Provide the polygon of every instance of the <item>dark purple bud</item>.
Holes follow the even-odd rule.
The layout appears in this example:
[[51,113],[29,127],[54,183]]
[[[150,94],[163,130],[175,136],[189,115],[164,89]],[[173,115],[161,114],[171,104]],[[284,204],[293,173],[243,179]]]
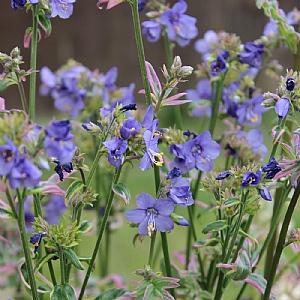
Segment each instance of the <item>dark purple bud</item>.
[[61,182],[62,180],[63,182],[64,177],[63,172],[64,171],[68,173],[72,173],[71,172],[73,169],[72,163],[70,162],[62,165],[61,166],[59,162],[55,161],[57,164],[57,165],[54,170],[59,176]]
[[270,192],[266,186],[263,186],[263,189],[259,189],[259,193],[264,200],[268,201],[272,201],[272,197],[270,193]]
[[277,101],[275,106],[275,110],[279,118],[284,118],[288,115],[290,108],[290,101],[286,98],[282,98]]
[[138,11],[141,12],[143,10],[147,3],[147,0],[138,0]]
[[123,111],[136,110],[137,110],[137,104],[134,103],[126,105],[119,110]]
[[35,246],[34,253],[35,255],[38,250],[40,246],[43,236],[44,238],[47,235],[46,232],[39,232],[41,233],[33,234],[30,238],[30,243],[34,245]]
[[290,91],[294,90],[295,86],[295,80],[292,78],[288,78],[286,81],[286,88],[289,92]]
[[232,175],[231,171],[227,170],[223,172],[222,172],[219,174],[218,175],[216,178],[216,180],[222,180],[226,178],[231,175]]
[[178,167],[174,167],[171,171],[169,171],[167,175],[167,179],[172,179],[180,177],[182,173],[180,169]]
[[271,157],[268,163],[264,165],[261,166],[261,171],[266,173],[265,178],[268,179],[273,179],[276,174],[281,171],[281,168],[276,160],[272,157]]

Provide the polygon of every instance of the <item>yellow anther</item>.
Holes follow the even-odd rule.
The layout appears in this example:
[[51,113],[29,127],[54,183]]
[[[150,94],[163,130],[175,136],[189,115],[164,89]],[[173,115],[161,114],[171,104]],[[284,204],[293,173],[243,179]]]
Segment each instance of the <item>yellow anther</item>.
[[149,236],[153,235],[151,234],[154,233],[155,228],[153,223],[150,223],[148,226],[148,236]]
[[255,114],[254,117],[250,118],[250,120],[253,124],[254,123],[258,121],[258,114]]

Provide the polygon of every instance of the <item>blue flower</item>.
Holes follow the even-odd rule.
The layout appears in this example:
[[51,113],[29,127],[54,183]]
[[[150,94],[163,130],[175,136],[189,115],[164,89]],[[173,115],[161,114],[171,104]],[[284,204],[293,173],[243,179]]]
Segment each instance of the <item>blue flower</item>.
[[208,30],[204,35],[203,39],[200,39],[195,42],[195,50],[203,56],[205,60],[205,56],[210,52],[211,48],[211,46],[217,43],[219,39],[218,36],[218,35],[215,31],[211,30]]
[[192,100],[193,102],[191,106],[194,108],[191,111],[191,115],[195,117],[199,117],[205,115],[209,117],[211,116],[211,105],[208,104],[204,105],[205,103],[206,102],[202,100],[211,100],[212,94],[212,90],[209,79],[202,79],[198,81],[196,89],[190,89],[186,91],[186,99]]
[[150,21],[146,21],[142,22],[143,29],[142,30],[142,34],[145,35],[146,35],[147,40],[150,42],[154,42],[158,41],[161,35],[162,27],[160,23],[155,20],[148,20]]
[[190,190],[190,183],[188,179],[186,178],[174,178],[172,182],[167,188],[169,188],[169,192],[167,193],[167,197],[171,199],[177,204],[181,206],[189,206],[193,204],[194,202],[191,191]]
[[195,138],[186,142],[185,145],[187,151],[185,152],[189,153],[192,160],[192,165],[198,170],[202,171],[207,172],[211,170],[213,166],[214,159],[218,157],[221,151],[219,144],[213,140],[209,131],[208,130],[198,135],[196,138]]
[[146,236],[151,236],[157,230],[162,232],[171,231],[174,227],[174,223],[170,216],[174,209],[175,203],[170,199],[166,198],[162,198],[155,200],[150,194],[142,193],[137,197],[136,202],[137,208],[127,211],[125,217],[131,222],[135,224],[139,224],[138,229],[138,234]]
[[34,245],[35,246],[34,253],[35,255],[38,250],[41,244],[42,238],[46,236],[47,235],[46,232],[39,232],[41,233],[33,234],[30,238],[30,243]]
[[263,189],[259,189],[259,193],[263,199],[268,201],[272,201],[272,197],[270,193],[270,192],[266,186],[263,186]]
[[18,149],[10,139],[6,137],[4,137],[4,138],[7,143],[3,145],[0,146],[0,175],[8,175],[16,163],[18,151]]
[[63,19],[67,19],[68,18],[72,15],[73,11],[73,2],[74,4],[75,0],[52,0],[51,3],[52,9],[51,16],[52,18],[58,16]]
[[41,178],[42,174],[42,172],[30,161],[25,157],[23,156],[18,156],[17,161],[8,175],[9,182],[12,189],[15,189],[21,186],[31,188],[37,186]]
[[44,206],[46,215],[45,217],[46,221],[50,224],[59,224],[61,215],[65,212],[67,208],[64,201],[64,197],[62,196],[56,195],[52,195],[51,198],[45,207]]
[[177,42],[181,47],[188,45],[191,39],[195,38],[198,34],[198,30],[196,26],[195,26],[197,19],[193,17],[184,14],[187,9],[187,3],[183,0],[179,0],[173,7],[166,10],[161,14],[161,23],[166,26],[167,26],[167,30],[168,38],[173,41]]
[[271,157],[268,163],[261,166],[261,171],[266,173],[265,178],[268,179],[273,179],[277,173],[279,173],[282,169],[279,165],[277,161],[276,161],[274,157]]
[[130,138],[131,137],[135,136],[138,132],[141,126],[139,125],[138,121],[134,119],[135,120],[126,120],[120,130],[120,132],[122,139],[126,140]]
[[172,144],[169,146],[169,150],[170,154],[174,154],[175,158],[170,162],[170,167],[174,168],[175,167],[179,168],[182,173],[184,174],[190,170],[194,168],[194,166],[192,158],[190,154],[187,150],[186,143],[184,144]]
[[20,9],[24,8],[25,3],[26,5],[27,0],[11,0],[11,7],[15,10],[17,10],[18,8],[22,8]]
[[253,171],[248,171],[244,174],[243,179],[241,185],[242,188],[246,188],[248,185],[253,186],[257,186],[261,181],[262,180],[261,175],[261,171],[259,170],[257,170],[256,173],[252,172]]
[[210,75],[214,77],[217,76],[221,73],[223,73],[227,71],[226,60],[227,59],[229,55],[229,51],[227,50],[224,51],[218,55],[216,61],[212,62],[211,64]]
[[265,112],[266,110],[261,104],[263,100],[263,96],[264,95],[260,94],[259,95],[245,102],[237,109],[238,123],[238,124],[242,126],[242,125],[246,124],[250,126],[258,126],[261,122],[261,116],[262,112]]
[[282,98],[278,100],[275,105],[275,111],[280,119],[285,118],[288,114],[290,110],[290,101],[286,98]]
[[123,162],[123,154],[126,152],[127,148],[128,145],[126,140],[122,140],[118,138],[112,140],[104,142],[103,143],[104,146],[107,147],[108,151],[108,160],[111,165],[116,167],[116,168],[120,167]]
[[61,165],[69,163],[72,159],[74,154],[75,148],[76,148],[74,144],[71,140],[73,139],[73,135],[70,133],[71,129],[70,122],[67,120],[60,121],[53,121],[45,128],[45,132],[46,136],[44,141],[44,145],[45,151],[49,156],[57,159]]
[[143,137],[146,149],[143,157],[139,165],[139,167],[143,172],[144,170],[148,171],[150,167],[154,164],[157,166],[162,166],[163,162],[162,156],[163,154],[161,151],[160,153],[157,146],[158,142],[159,136],[156,131],[158,124],[158,120],[156,119],[152,121],[152,125],[149,129],[144,132]]
[[238,56],[239,61],[242,63],[247,64],[252,67],[259,67],[261,64],[261,54],[265,53],[264,52],[263,47],[264,49],[264,44],[262,44],[256,45],[255,43],[251,42],[247,42],[244,46],[244,48],[245,52],[240,53]]
[[139,12],[143,10],[147,3],[147,0],[138,0],[138,10]]
[[182,173],[179,168],[175,167],[170,171],[169,171],[166,178],[169,179],[174,179],[180,177]]

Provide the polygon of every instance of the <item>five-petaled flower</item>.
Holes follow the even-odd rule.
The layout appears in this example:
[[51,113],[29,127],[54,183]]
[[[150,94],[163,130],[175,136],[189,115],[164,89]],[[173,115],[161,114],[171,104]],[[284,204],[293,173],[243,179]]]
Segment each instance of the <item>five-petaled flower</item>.
[[150,194],[142,193],[137,197],[136,202],[138,208],[133,209],[126,212],[126,218],[131,222],[135,224],[139,224],[138,229],[138,233],[141,235],[150,236],[157,230],[161,232],[166,232],[172,230],[174,227],[174,223],[170,216],[174,209],[175,205],[172,199],[166,198],[162,198],[155,200]]
[[103,144],[108,150],[108,159],[109,163],[117,168],[120,167],[123,162],[123,155],[127,149],[127,147],[128,145],[126,140],[118,139],[120,138],[116,138],[114,139],[109,141],[103,142]]
[[254,173],[253,171],[248,171],[244,174],[243,179],[241,185],[242,188],[246,188],[248,185],[253,186],[257,186],[262,180],[261,176],[261,172],[262,171],[258,170]]
[[259,67],[261,64],[261,56],[264,52],[264,44],[258,44],[258,45],[252,42],[247,42],[244,46],[244,48],[245,52],[241,52],[238,57],[239,61],[242,63],[247,64],[252,67]]
[[216,59],[211,65],[210,71],[210,75],[214,77],[220,75],[218,74],[223,73],[227,71],[226,59],[227,59],[229,55],[229,51],[227,50],[224,51],[218,55]]

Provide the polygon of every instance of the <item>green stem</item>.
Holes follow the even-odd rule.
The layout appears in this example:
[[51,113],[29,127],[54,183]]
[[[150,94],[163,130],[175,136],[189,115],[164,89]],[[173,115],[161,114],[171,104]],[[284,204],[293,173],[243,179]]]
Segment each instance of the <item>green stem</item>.
[[[172,277],[171,267],[169,254],[168,245],[167,239],[166,232],[161,232],[162,247],[164,258],[165,265],[166,271],[168,277]],[[171,296],[172,295],[175,299],[175,293],[174,289],[170,289]]]
[[153,270],[154,268],[154,259],[153,261],[154,255],[155,244],[156,238],[156,233],[155,233],[151,235],[150,249],[149,253],[148,264]]
[[57,284],[56,278],[54,270],[51,259],[48,263],[48,266],[51,279],[54,286],[58,285]]
[[32,71],[31,70],[30,79],[30,88],[29,109],[29,114],[31,121],[35,121],[35,111],[36,89],[36,71],[37,51],[37,47],[38,25],[38,21],[37,16],[38,6],[33,6],[32,10],[33,24],[32,29],[31,50],[30,67]]
[[[279,133],[280,133],[280,130],[284,128],[286,120],[286,118],[282,119],[279,119],[278,122],[279,127],[279,131],[275,134],[274,140],[275,142],[277,138]],[[278,141],[277,142],[276,141],[274,145],[273,143],[272,152],[271,150],[270,158],[273,157],[275,157],[276,152],[279,144]]]
[[28,107],[26,99],[26,97],[23,84],[21,83],[23,82],[18,81],[18,88],[21,100],[22,108],[28,115],[29,112]]
[[137,49],[140,66],[142,78],[143,83],[145,91],[146,101],[147,106],[150,106],[152,102],[151,99],[151,94],[150,87],[147,75],[144,50],[141,32],[141,31],[138,8],[138,0],[130,0],[129,2],[131,6],[135,34]]
[[12,211],[13,216],[17,221],[18,219],[18,214],[16,209],[15,204],[10,194],[9,189],[10,188],[6,187],[6,192],[5,190],[6,196],[6,197],[8,200],[10,207]]
[[269,276],[269,280],[268,280],[263,300],[268,300],[269,298],[276,274],[276,272],[279,262],[284,246],[287,233],[290,222],[296,205],[300,194],[300,185],[298,181],[298,184],[290,202],[285,216],[279,236],[277,245],[275,253],[273,260],[273,262]]
[[212,137],[213,135],[217,121],[218,116],[219,112],[219,107],[222,99],[222,95],[224,83],[226,75],[226,73],[224,73],[217,84],[216,92],[215,96],[215,100],[213,104],[212,111],[212,116],[210,120],[209,130],[211,134]]
[[22,196],[20,192],[17,188],[18,202],[18,207],[19,211],[18,220],[18,224],[21,238],[23,250],[25,258],[27,270],[28,273],[29,283],[31,287],[32,299],[34,300],[38,300],[39,296],[37,290],[36,282],[35,281],[34,272],[31,260],[31,255],[30,250],[28,246],[28,242],[25,227],[25,221],[24,202],[25,198],[23,194]]
[[[95,262],[103,236],[108,220],[112,206],[113,202],[114,194],[113,190],[111,188],[110,192],[106,206],[105,211],[102,222],[100,226],[99,233],[97,239],[91,259],[82,286],[78,299],[78,300],[82,300],[84,295],[85,290]],[[115,169],[115,172],[112,184],[113,185],[117,183],[119,179],[121,173],[122,165],[120,167]]]
[[60,264],[61,280],[61,285],[67,284],[66,283],[66,275],[65,262],[63,250],[63,247],[59,247],[59,254]]

